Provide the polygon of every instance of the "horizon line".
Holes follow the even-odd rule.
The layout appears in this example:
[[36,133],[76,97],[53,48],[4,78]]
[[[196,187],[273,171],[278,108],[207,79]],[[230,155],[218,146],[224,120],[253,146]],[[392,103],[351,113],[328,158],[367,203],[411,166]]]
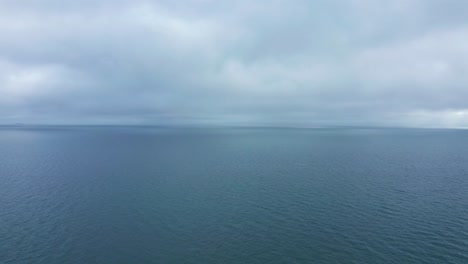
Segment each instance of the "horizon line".
[[208,128],[217,129],[221,128],[242,129],[442,129],[440,130],[447,129],[447,130],[454,129],[461,130],[468,129],[468,127],[455,127],[433,126],[401,126],[379,125],[330,125],[308,126],[292,126],[270,125],[206,125],[200,124],[196,125],[184,124],[52,124],[48,123],[40,124],[16,123],[14,124],[0,124],[0,127],[72,127],[119,127],[164,128]]

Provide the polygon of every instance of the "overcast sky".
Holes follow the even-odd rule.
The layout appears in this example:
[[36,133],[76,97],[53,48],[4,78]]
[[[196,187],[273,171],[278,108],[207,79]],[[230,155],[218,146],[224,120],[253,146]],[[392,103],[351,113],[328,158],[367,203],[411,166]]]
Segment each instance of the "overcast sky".
[[0,123],[89,124],[151,124],[315,126],[330,125],[444,127],[468,127],[468,0],[243,0],[229,1],[211,0],[149,1],[127,0],[0,0]]

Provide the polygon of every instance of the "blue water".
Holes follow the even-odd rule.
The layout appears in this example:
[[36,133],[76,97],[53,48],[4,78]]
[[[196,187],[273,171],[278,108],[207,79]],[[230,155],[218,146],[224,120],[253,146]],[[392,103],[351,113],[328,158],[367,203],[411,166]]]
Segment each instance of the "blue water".
[[101,263],[411,263],[468,263],[468,130],[376,129],[198,129],[135,127],[22,127],[0,127],[0,263]]

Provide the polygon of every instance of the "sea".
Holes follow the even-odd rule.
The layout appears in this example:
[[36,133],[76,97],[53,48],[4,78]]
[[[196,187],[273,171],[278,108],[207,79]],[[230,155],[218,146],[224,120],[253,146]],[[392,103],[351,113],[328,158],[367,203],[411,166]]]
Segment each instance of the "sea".
[[358,128],[211,128],[104,126],[18,126],[0,126],[0,264],[142,263],[183,264],[330,263],[435,263],[468,264],[468,130],[456,129]]

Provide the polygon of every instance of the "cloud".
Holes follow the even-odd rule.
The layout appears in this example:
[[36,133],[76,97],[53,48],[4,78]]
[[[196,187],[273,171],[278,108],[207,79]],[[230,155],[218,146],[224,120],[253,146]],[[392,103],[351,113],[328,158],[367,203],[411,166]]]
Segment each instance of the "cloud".
[[216,1],[204,0],[168,1],[91,1],[23,0],[0,2],[0,123],[117,124],[184,124],[308,126],[333,125],[468,126],[467,80],[468,60],[468,23],[467,4],[457,0],[439,1],[406,0],[378,1],[364,0],[332,1]]

